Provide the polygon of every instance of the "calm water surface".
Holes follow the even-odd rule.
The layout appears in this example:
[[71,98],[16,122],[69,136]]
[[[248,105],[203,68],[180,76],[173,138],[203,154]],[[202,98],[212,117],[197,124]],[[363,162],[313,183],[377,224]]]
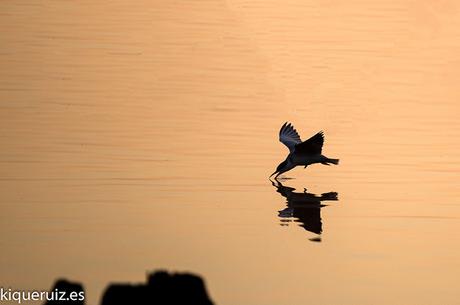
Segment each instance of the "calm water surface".
[[[459,121],[460,43],[460,5],[455,1],[345,1],[202,1],[112,2],[5,1],[0,4],[0,139],[1,230],[0,285],[20,289],[49,289],[58,276],[84,282],[89,304],[96,304],[106,284],[115,281],[142,282],[146,271],[161,268],[199,273],[205,277],[212,298],[219,304],[352,304],[458,304],[460,261],[460,125]],[[341,159],[341,166],[298,168],[285,175],[291,178],[274,185],[267,179],[288,151],[277,139],[278,129],[285,120],[292,121],[304,140],[321,129],[326,135],[324,154]]]

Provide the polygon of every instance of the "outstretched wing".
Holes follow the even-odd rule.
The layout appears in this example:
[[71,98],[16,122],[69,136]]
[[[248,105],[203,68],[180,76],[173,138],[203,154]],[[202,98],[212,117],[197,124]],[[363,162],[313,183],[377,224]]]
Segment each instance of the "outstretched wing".
[[303,142],[296,145],[295,148],[296,153],[309,154],[313,155],[317,154],[321,154],[324,141],[324,136],[322,131],[318,132],[318,133],[307,140]]
[[292,152],[293,152],[297,144],[301,143],[301,139],[294,127],[289,123],[285,122],[282,126],[279,133],[279,138],[280,142],[281,142],[287,146],[291,153]]

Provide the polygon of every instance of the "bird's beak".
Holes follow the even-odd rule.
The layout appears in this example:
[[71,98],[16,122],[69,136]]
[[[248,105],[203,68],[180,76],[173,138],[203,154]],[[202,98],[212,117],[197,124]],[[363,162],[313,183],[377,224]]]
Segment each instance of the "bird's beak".
[[278,173],[278,171],[276,171],[270,175],[269,178],[270,178],[274,175]]

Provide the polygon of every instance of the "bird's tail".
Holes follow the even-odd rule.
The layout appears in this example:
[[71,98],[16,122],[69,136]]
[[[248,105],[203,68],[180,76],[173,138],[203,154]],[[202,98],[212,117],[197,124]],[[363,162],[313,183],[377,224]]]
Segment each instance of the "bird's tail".
[[336,165],[340,164],[339,163],[339,159],[332,159],[328,158],[323,162],[322,163],[326,165],[330,165],[330,163]]
[[333,164],[338,165],[339,163],[339,159],[328,159],[328,162]]

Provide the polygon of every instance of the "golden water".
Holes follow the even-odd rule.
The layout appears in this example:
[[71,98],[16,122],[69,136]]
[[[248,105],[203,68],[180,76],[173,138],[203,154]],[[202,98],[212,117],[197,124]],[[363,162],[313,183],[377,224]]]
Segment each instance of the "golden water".
[[[56,278],[64,277],[84,283],[89,304],[96,304],[108,282],[142,282],[146,271],[160,268],[201,273],[216,304],[351,304],[458,304],[460,263],[460,125],[459,121],[460,43],[460,4],[455,1],[289,1],[192,1],[75,1],[3,1],[0,5],[0,221],[0,286],[26,290],[49,289]],[[292,121],[304,140],[321,129],[326,133],[325,155],[342,159],[339,167],[316,166],[294,169],[282,183],[302,196],[305,187],[310,194],[337,192],[339,201],[323,201],[327,206],[321,209],[322,235],[303,229],[300,217],[279,217],[287,201],[267,179],[288,151],[277,139],[278,129],[285,120]],[[311,214],[318,220],[318,209]]]

